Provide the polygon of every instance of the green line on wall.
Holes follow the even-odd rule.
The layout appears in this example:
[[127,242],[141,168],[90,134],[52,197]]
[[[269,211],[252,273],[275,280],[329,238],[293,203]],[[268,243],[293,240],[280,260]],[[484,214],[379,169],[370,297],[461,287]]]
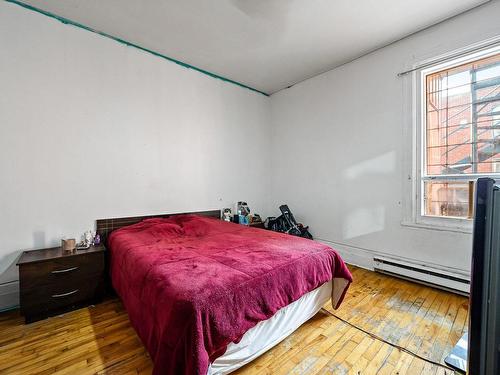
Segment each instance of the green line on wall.
[[270,95],[259,90],[238,82],[218,75],[175,59],[149,49],[145,48],[133,43],[98,30],[96,30],[84,25],[33,6],[24,3],[17,0],[3,0],[6,2],[14,4],[57,20],[65,24],[67,24],[92,32],[116,41],[127,46],[133,47],[156,56],[177,64],[188,69],[192,69],[209,76],[247,89],[261,94],[268,97]]

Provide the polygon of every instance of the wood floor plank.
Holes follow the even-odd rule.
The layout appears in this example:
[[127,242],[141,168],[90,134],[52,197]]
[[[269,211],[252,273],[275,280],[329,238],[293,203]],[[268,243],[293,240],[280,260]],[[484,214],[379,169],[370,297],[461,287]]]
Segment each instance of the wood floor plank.
[[[374,374],[428,374],[451,375],[452,371],[429,363],[375,338],[336,318],[333,314],[362,329],[440,363],[467,328],[468,302],[466,298],[446,292],[355,267],[350,267],[354,276],[354,281],[340,309],[335,311],[328,302],[325,306],[326,311],[321,311],[278,345],[237,371],[236,375],[299,374],[304,375],[337,374],[369,375]],[[0,374],[74,375],[101,374],[136,374],[147,375],[152,373],[152,361],[130,324],[126,311],[118,299],[110,299],[100,304],[27,325],[17,311],[0,313]]]

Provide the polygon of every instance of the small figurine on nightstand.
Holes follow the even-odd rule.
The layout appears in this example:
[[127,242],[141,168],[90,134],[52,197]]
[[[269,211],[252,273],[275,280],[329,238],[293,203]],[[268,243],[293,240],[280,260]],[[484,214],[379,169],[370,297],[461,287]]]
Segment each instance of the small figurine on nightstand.
[[90,231],[86,231],[82,237],[82,241],[78,244],[76,249],[79,250],[89,249],[92,244],[93,246],[95,240],[95,236],[96,236],[95,232],[88,230]]
[[86,231],[84,235],[85,240],[85,244],[88,246],[90,246],[92,244],[94,235],[92,231],[88,230],[90,231]]
[[230,208],[224,208],[223,211],[222,215],[222,219],[225,221],[230,222],[232,221],[232,213]]
[[246,202],[240,201],[237,204],[238,223],[245,225],[249,225],[249,219],[250,209],[248,206]]

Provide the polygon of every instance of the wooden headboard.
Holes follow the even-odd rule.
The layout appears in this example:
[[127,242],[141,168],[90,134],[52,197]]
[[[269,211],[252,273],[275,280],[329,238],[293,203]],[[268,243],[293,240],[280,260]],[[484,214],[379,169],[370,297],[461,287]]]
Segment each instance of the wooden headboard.
[[96,220],[96,232],[100,235],[102,244],[105,244],[110,233],[115,230],[123,227],[137,223],[145,219],[154,218],[166,218],[179,215],[189,214],[193,214],[217,218],[221,217],[221,210],[211,210],[209,211],[190,212],[184,213],[176,213],[162,214],[142,216],[128,217],[114,218],[100,219]]

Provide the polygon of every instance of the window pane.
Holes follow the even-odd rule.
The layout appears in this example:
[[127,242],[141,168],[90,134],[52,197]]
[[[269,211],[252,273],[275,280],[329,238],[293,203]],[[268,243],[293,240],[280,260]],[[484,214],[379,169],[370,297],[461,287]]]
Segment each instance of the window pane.
[[[429,148],[446,146],[448,141],[448,145],[453,145],[466,143],[470,143],[471,141],[470,137],[471,133],[471,123],[464,123],[463,125],[453,126],[454,127],[430,129],[427,132],[427,137],[426,141],[428,149]],[[491,127],[488,127],[488,130],[491,130]]]
[[443,139],[446,138],[449,145],[462,144],[471,142],[471,124],[464,121],[462,125],[454,126],[448,128],[446,134],[443,135]]
[[429,147],[427,154],[427,175],[462,174],[471,173],[472,163],[471,159],[472,145],[470,144],[444,146],[440,147]]
[[[500,67],[499,65],[495,65],[495,61],[494,59],[489,62],[493,63],[492,65],[485,67],[477,73],[476,77],[476,81],[485,81],[500,76]],[[484,59],[487,60],[489,59]]]
[[[498,105],[500,90],[500,86],[498,85],[493,84],[488,86],[484,87],[478,85],[475,92],[476,92],[476,96],[477,100],[485,102],[495,102],[496,100],[497,104]],[[493,82],[492,80],[491,83]]]
[[473,185],[467,181],[466,182],[456,181],[439,182],[429,181],[424,182],[424,204],[425,215],[451,217],[458,217],[467,218],[472,217],[472,204],[469,200],[472,194]]
[[500,53],[486,58],[427,75],[425,91],[426,95],[426,139],[425,146],[426,163],[425,174],[430,175],[467,174],[486,174],[496,173],[500,159]]
[[491,162],[479,163],[478,165],[478,169],[479,173],[491,174],[492,173],[500,173],[500,160],[498,159],[496,160]]
[[433,129],[442,128],[446,127],[447,119],[447,110],[445,109],[443,110],[436,110],[428,111],[427,114],[427,129]]

